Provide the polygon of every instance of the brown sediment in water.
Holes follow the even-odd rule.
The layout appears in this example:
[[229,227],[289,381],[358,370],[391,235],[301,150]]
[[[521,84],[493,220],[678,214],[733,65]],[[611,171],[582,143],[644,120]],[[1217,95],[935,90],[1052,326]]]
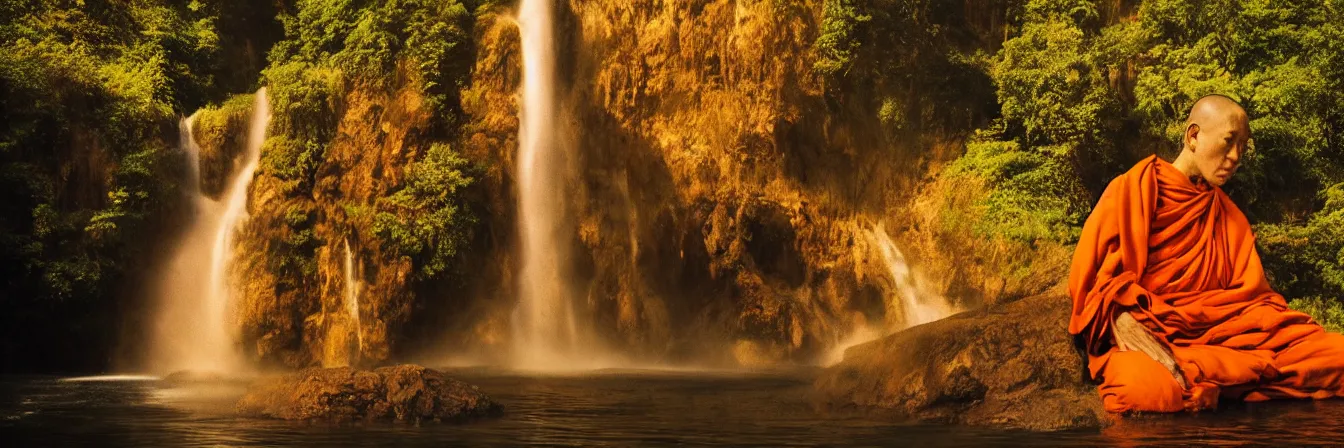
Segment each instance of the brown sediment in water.
[[424,421],[455,422],[498,416],[504,409],[475,387],[448,377],[441,372],[414,365],[397,365],[368,370],[358,370],[350,367],[330,368],[310,368],[278,377],[259,380],[237,403],[238,412],[244,415],[316,422],[341,423],[368,421],[397,421],[417,423]]

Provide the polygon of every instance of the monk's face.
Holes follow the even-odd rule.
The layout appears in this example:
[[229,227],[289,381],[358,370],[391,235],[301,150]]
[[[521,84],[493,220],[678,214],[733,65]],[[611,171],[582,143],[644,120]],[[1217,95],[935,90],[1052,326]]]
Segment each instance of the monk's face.
[[1250,133],[1248,118],[1245,112],[1238,109],[1211,120],[1204,120],[1203,125],[1191,130],[1187,134],[1186,150],[1193,151],[1195,163],[1200,175],[1210,184],[1216,186],[1223,186],[1236,171],[1249,145]]

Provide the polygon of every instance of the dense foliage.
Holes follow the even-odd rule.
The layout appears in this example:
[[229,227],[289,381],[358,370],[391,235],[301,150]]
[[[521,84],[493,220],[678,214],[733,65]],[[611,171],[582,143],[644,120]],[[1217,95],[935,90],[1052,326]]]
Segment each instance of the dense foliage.
[[467,69],[470,15],[462,3],[414,0],[383,2],[366,2],[343,0],[307,0],[297,2],[293,12],[279,16],[285,27],[285,38],[272,49],[265,78],[272,91],[274,115],[266,167],[281,178],[295,182],[294,188],[310,188],[324,147],[335,130],[340,97],[351,86],[385,90],[409,70],[439,119],[448,126],[456,119],[454,101]]
[[[419,161],[410,164],[404,185],[372,204],[346,204],[347,213],[356,221],[372,206],[373,233],[397,254],[411,258],[421,279],[431,279],[446,271],[458,248],[466,244],[473,219],[462,204],[461,192],[471,181],[468,164],[446,144],[459,120],[458,92],[464,87],[471,61],[470,34],[472,17],[468,5],[455,1],[405,0],[378,2],[339,0],[307,0],[297,2],[292,12],[280,15],[286,35],[270,52],[271,65],[263,73],[271,91],[274,112],[262,170],[285,181],[285,194],[297,198],[312,197],[321,161],[343,114],[345,95],[357,89],[381,95],[406,86],[419,94],[432,112],[433,126]],[[312,239],[310,204],[295,200],[286,223],[293,237],[286,239],[271,259],[280,263],[274,268],[283,280],[311,274],[316,248],[323,243]]]
[[418,275],[422,278],[431,278],[447,270],[460,248],[466,244],[474,218],[462,207],[461,191],[474,180],[465,173],[471,171],[468,162],[454,152],[445,144],[433,144],[422,161],[412,164],[404,188],[391,195],[377,200],[373,231],[376,235],[389,242],[400,252],[418,261]]
[[[947,49],[948,60],[968,59],[993,80],[997,105],[990,122],[970,134],[965,153],[940,174],[945,179],[970,179],[985,187],[974,213],[946,213],[946,219],[974,219],[969,227],[986,239],[1030,248],[1045,244],[1069,245],[1076,241],[1079,229],[1106,182],[1149,153],[1174,158],[1185,114],[1195,98],[1217,92],[1240,100],[1252,115],[1253,147],[1236,179],[1225,188],[1256,225],[1260,250],[1274,286],[1290,298],[1317,298],[1315,310],[1344,296],[1344,112],[1344,2],[1234,0],[1114,2],[1083,0],[1024,0],[1003,5],[1008,17],[1001,43],[992,55],[973,50]],[[883,19],[882,9],[921,11],[930,18],[962,11],[960,3],[935,0],[827,0],[822,32],[817,42],[818,72],[830,76],[861,65],[865,41],[852,41],[858,30],[869,29],[900,35],[908,23]]]
[[[877,110],[883,129],[901,139],[920,137],[925,134],[962,129],[980,122],[995,104],[993,87],[974,49],[995,44],[993,36],[978,31],[976,26],[966,23],[970,18],[958,13],[965,5],[957,0],[823,0],[821,7],[822,15],[812,49],[812,68],[825,82],[832,113],[846,120],[860,119],[849,115],[854,108]],[[1001,9],[1000,0],[992,0],[984,6],[986,11]]]
[[[212,87],[211,61],[220,49],[213,21],[199,2],[135,1],[19,1],[6,1],[0,8],[0,135],[0,269],[0,333],[0,366],[39,365],[51,368],[78,368],[78,352],[55,348],[59,341],[109,349],[117,323],[118,296],[131,290],[153,248],[140,243],[163,225],[162,217],[178,203],[175,184],[181,165],[178,161],[176,114],[204,103]],[[58,338],[50,332],[71,332]]]

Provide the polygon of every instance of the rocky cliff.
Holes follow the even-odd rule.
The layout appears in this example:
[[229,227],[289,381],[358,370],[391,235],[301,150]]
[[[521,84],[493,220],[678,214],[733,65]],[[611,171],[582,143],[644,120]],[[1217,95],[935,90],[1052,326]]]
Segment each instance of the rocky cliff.
[[[940,115],[911,119],[900,128],[882,120],[880,111],[898,100],[912,109],[933,101],[909,90],[914,82],[879,86],[819,74],[816,43],[829,16],[824,2],[746,2],[706,1],[633,4],[622,2],[574,1],[556,3],[561,13],[563,115],[555,120],[577,141],[576,173],[568,190],[574,287],[590,324],[614,350],[643,360],[748,365],[816,362],[861,328],[880,333],[906,325],[902,299],[916,293],[939,300],[950,290],[951,277],[915,266],[920,290],[901,290],[884,255],[879,230],[891,227],[898,240],[913,219],[905,215],[929,166],[954,154],[957,130],[973,122],[931,123]],[[474,253],[491,274],[478,278],[473,303],[485,303],[470,329],[441,337],[457,349],[490,352],[506,346],[513,298],[513,222],[519,50],[516,27],[507,8],[498,8],[477,18],[478,48],[471,83],[462,96],[467,119],[458,146],[468,157],[489,167],[480,179],[488,199],[489,244]],[[966,288],[952,305],[977,305],[985,300],[976,288]],[[865,63],[879,66],[887,55],[873,55]]]
[[[938,27],[984,13],[969,5],[951,8],[953,15],[897,14],[872,22],[850,39],[868,39],[900,27],[912,43],[898,49],[852,45],[850,60],[833,62],[835,28],[850,18],[829,2],[643,2],[571,1],[554,3],[559,13],[561,111],[552,124],[575,144],[571,178],[554,188],[565,193],[569,282],[581,320],[608,350],[632,361],[754,366],[821,362],[846,342],[877,336],[927,318],[913,315],[921,305],[936,314],[1029,293],[1040,285],[1006,287],[959,264],[920,230],[919,185],[957,151],[959,139],[987,113],[981,97],[952,100],[951,90],[988,90],[988,80],[946,55],[951,48],[994,45],[995,20],[977,20],[957,33],[937,34]],[[373,80],[348,66],[303,60],[303,49],[272,52],[272,84],[300,78],[299,87],[276,87],[276,116],[253,189],[233,279],[244,288],[238,314],[245,351],[256,361],[291,366],[378,363],[393,357],[463,355],[498,363],[508,353],[512,312],[517,301],[516,162],[521,61],[517,26],[509,4],[485,4],[467,18],[442,11],[466,38],[452,56],[474,61],[457,72],[423,72],[424,60],[408,45],[387,62],[389,76]],[[438,265],[422,252],[408,251],[380,217],[386,211],[398,222],[421,222],[389,208],[436,146],[460,155],[467,186],[445,194],[459,202],[463,243]],[[914,70],[915,63],[948,67],[949,81]],[[288,40],[303,39],[303,27],[291,25]],[[863,76],[861,71],[894,70],[893,76]],[[840,62],[854,74],[824,69]],[[348,244],[353,260],[353,278],[344,254]],[[353,312],[346,292],[359,290]]]

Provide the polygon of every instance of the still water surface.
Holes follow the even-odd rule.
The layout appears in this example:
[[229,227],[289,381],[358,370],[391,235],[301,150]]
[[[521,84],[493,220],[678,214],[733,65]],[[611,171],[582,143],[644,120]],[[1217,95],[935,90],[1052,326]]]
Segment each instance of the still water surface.
[[895,424],[878,418],[818,414],[808,401],[812,372],[758,374],[610,371],[564,376],[535,376],[477,369],[452,371],[453,375],[477,385],[507,408],[503,418],[466,424],[365,424],[349,426],[318,425],[235,417],[231,405],[244,392],[239,384],[174,386],[146,377],[97,378],[76,380],[47,377],[0,377],[0,445],[11,446],[465,446],[558,445],[585,446],[652,446],[718,444],[757,446],[1009,446],[1295,445],[1344,443],[1344,401],[1308,401],[1229,405],[1217,412],[1190,415],[1131,418],[1107,429],[1043,434],[952,426]]

